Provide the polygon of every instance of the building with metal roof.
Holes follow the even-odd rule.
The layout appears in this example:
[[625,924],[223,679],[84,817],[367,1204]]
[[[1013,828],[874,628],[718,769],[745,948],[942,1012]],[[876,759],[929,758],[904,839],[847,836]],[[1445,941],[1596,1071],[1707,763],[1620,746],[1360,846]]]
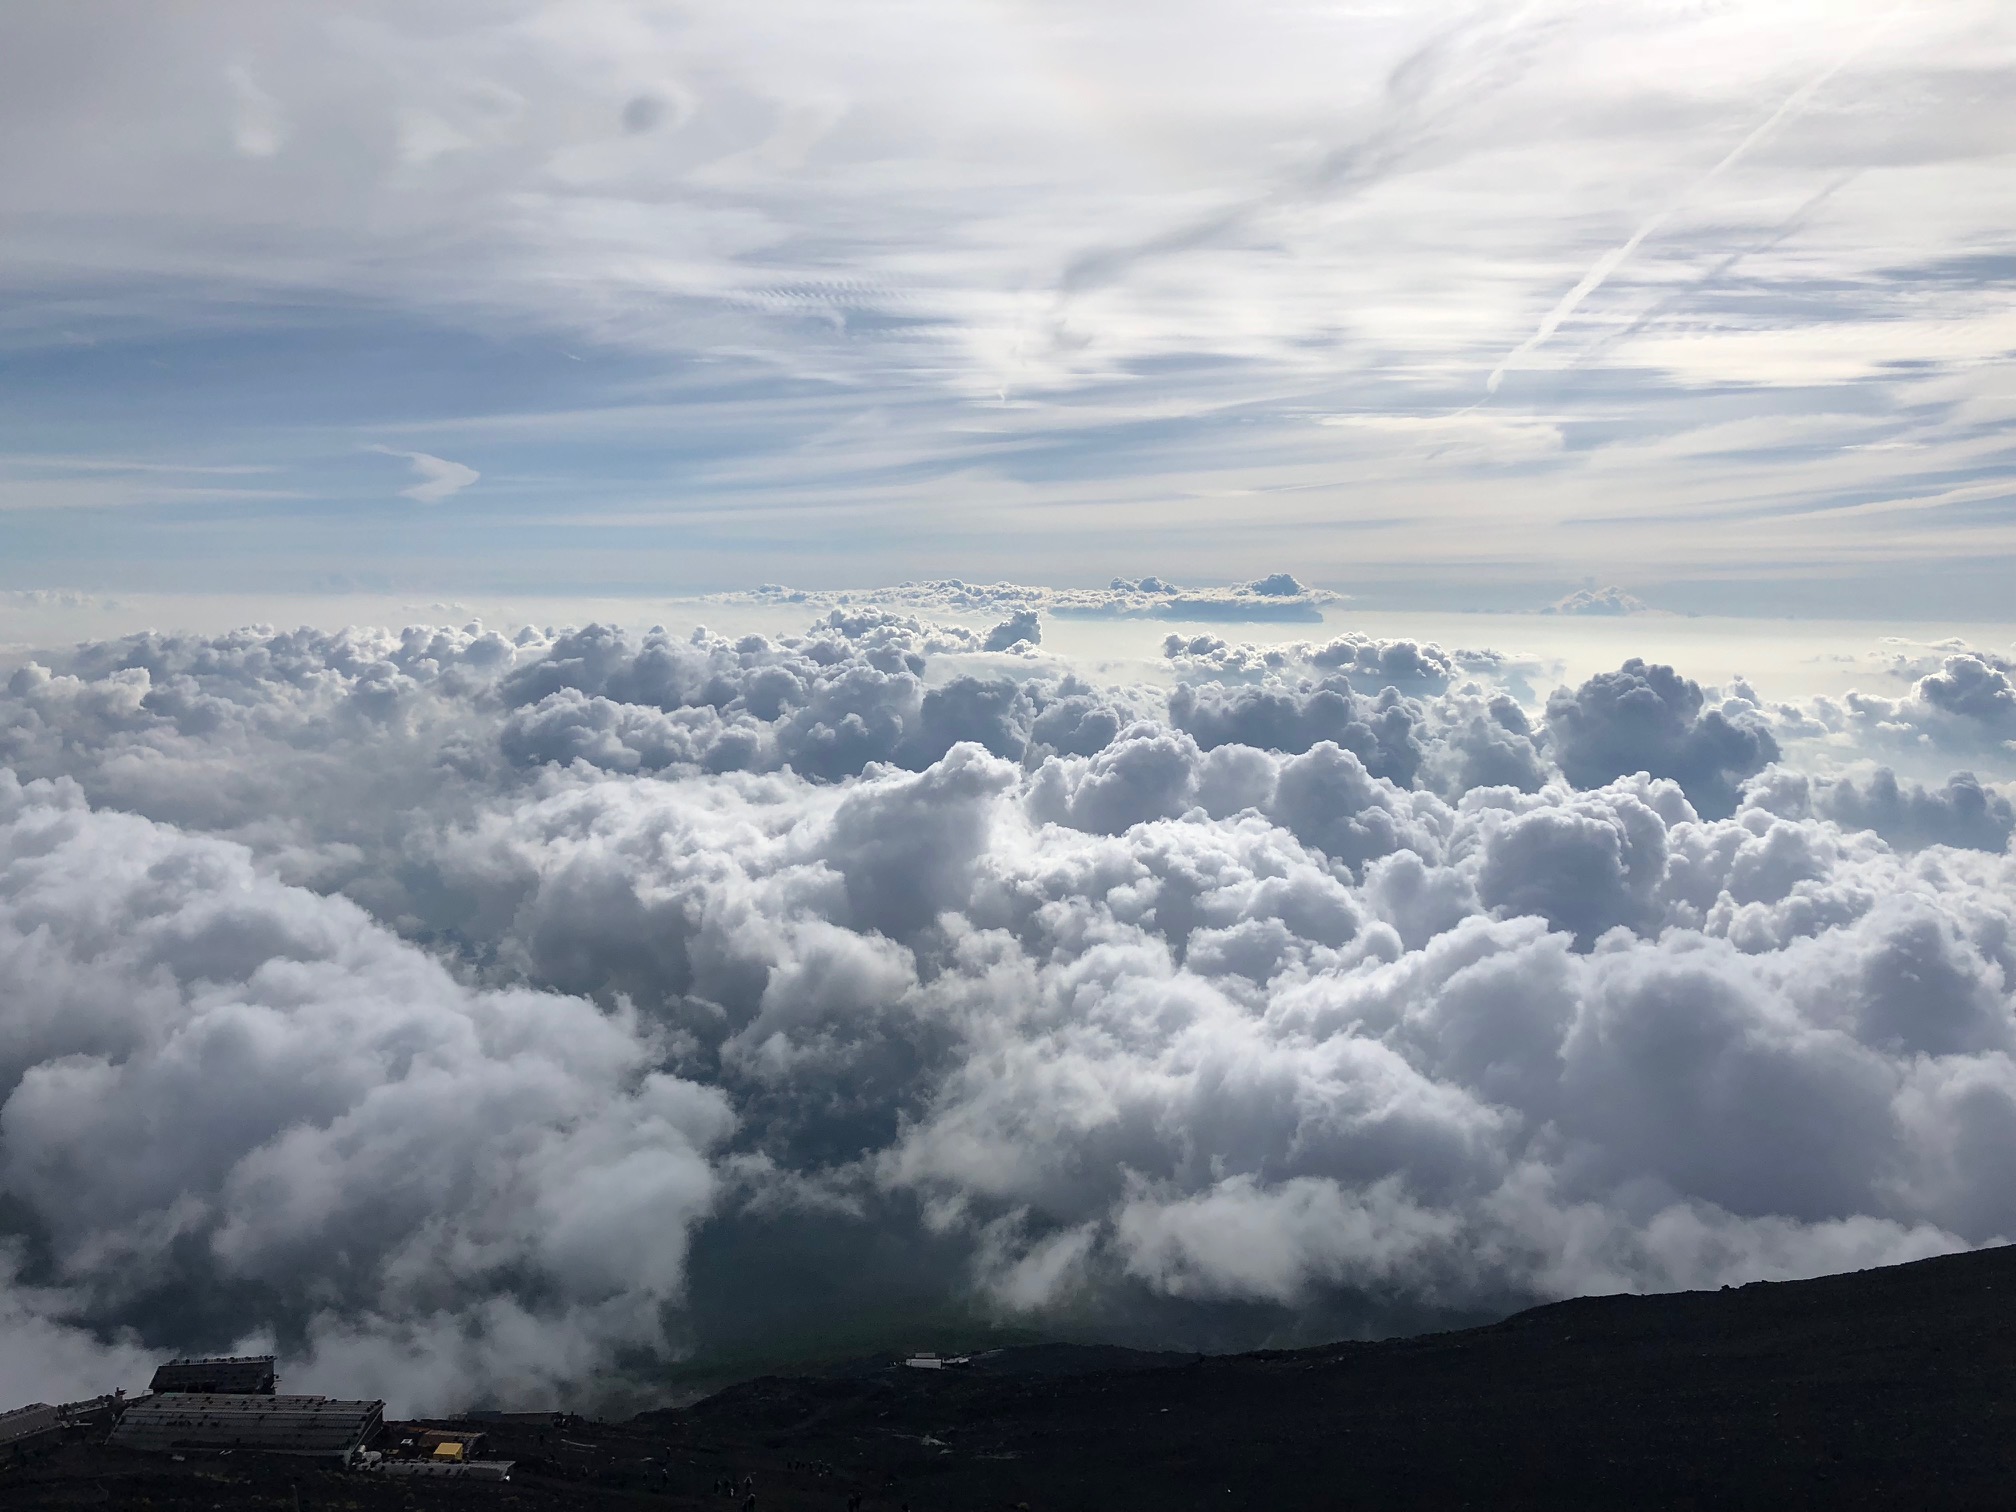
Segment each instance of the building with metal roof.
[[481,1430],[457,1428],[430,1428],[417,1431],[413,1436],[415,1444],[425,1453],[434,1454],[444,1445],[454,1444],[463,1458],[478,1457],[489,1436]]
[[49,1404],[35,1403],[0,1414],[0,1461],[26,1452],[56,1437],[60,1432],[62,1421],[58,1408]]
[[272,1394],[276,1387],[275,1356],[267,1355],[250,1357],[213,1357],[178,1359],[158,1366],[149,1389],[156,1393],[197,1393]]
[[210,1394],[178,1392],[141,1397],[128,1405],[108,1439],[113,1446],[152,1451],[240,1449],[283,1454],[326,1456],[347,1460],[383,1427],[383,1400],[349,1401],[313,1396],[265,1396],[223,1393]]

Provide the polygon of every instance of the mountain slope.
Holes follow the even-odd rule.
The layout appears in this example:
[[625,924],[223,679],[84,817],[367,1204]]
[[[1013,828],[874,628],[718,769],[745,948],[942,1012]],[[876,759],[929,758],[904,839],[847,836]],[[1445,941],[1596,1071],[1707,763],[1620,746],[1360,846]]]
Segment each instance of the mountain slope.
[[1542,1507],[2010,1505],[2016,1502],[2016,1249],[1999,1249],[1825,1279],[1708,1293],[1586,1299],[1536,1308],[1489,1327],[1405,1340],[1210,1359],[1180,1368],[1035,1380],[895,1370],[876,1382],[758,1381],[734,1388],[664,1422],[735,1461],[821,1460],[918,1508],[989,1508],[1026,1501],[1034,1508]]
[[548,1414],[482,1415],[486,1455],[518,1461],[509,1484],[402,1481],[252,1454],[168,1456],[118,1452],[84,1430],[28,1463],[0,1469],[0,1506],[21,1510],[143,1504],[164,1512],[263,1507],[563,1509],[741,1507],[752,1484],[761,1512],[840,1512],[857,1491],[869,1512],[995,1512],[1025,1504],[1034,1512],[1177,1512],[1373,1508],[2006,1508],[2016,1504],[2016,1246],[1829,1278],[1708,1293],[1583,1299],[1533,1309],[1486,1327],[1399,1340],[1205,1359],[1046,1343],[994,1352],[965,1369],[917,1370],[875,1361],[745,1382],[683,1409],[648,1412],[626,1423],[556,1422]]

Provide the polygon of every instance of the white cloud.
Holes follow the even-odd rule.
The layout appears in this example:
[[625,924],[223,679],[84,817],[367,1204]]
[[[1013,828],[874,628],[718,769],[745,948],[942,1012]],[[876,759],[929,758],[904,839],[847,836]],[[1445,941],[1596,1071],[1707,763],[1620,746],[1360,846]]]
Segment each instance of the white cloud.
[[[288,1331],[296,1349],[323,1327],[398,1332],[430,1319],[480,1338],[504,1274],[539,1276],[540,1303],[520,1307],[519,1330],[562,1340],[652,1341],[658,1306],[679,1296],[687,1229],[709,1209],[714,1184],[705,1154],[734,1124],[718,1093],[656,1072],[639,1026],[580,1001],[521,991],[473,992],[354,907],[260,879],[242,849],[83,806],[68,784],[22,786],[0,776],[0,948],[12,986],[0,1056],[0,1182],[35,1213],[56,1274],[69,1286],[68,1316],[144,1317],[193,1247],[214,1284],[265,1283],[289,1300],[243,1326]],[[532,1396],[561,1387],[527,1357],[504,1390]]]
[[1064,588],[1008,582],[976,583],[954,578],[911,582],[889,587],[855,590],[801,589],[773,583],[754,590],[710,595],[706,601],[740,605],[867,605],[910,608],[929,613],[1003,612],[1017,617],[1040,611],[1070,619],[1161,619],[1180,621],[1244,623],[1271,621],[1319,623],[1324,608],[1343,602],[1348,596],[1301,582],[1292,574],[1279,572],[1230,586],[1183,586],[1154,575],[1137,579],[1113,578],[1105,588]]
[[1614,585],[1599,588],[1585,587],[1576,590],[1541,611],[1550,614],[1593,616],[1619,616],[1644,613],[1649,607],[1642,601]]
[[[853,604],[792,638],[413,630],[134,637],[44,656],[0,691],[0,1184],[37,1234],[0,1291],[0,1330],[65,1380],[126,1370],[140,1352],[272,1340],[303,1385],[388,1392],[408,1405],[585,1399],[629,1360],[723,1346],[779,1348],[832,1307],[970,1306],[1034,1320],[1144,1319],[1172,1345],[1210,1339],[1235,1300],[1275,1339],[1374,1327],[1374,1298],[1460,1310],[1594,1289],[1694,1286],[1890,1261],[2016,1236],[2006,1169],[2016,1147],[2009,764],[1929,787],[1866,764],[1834,776],[1769,765],[1768,710],[1638,662],[1532,707],[1505,691],[1506,658],[1354,636],[1285,653],[1175,636],[1176,691],[1106,685],[1052,659],[978,650],[983,632]],[[1985,654],[1934,647],[1909,707],[1993,718]]]
[[1495,393],[1507,373],[1542,347],[1575,311],[1631,258],[1634,253],[1691,199],[1702,193],[1769,137],[1781,124],[1805,108],[1826,85],[1870,48],[1904,10],[1901,4],[1885,14],[1853,40],[1846,50],[1791,92],[1777,107],[1673,201],[1664,206],[1632,232],[1631,236],[1618,247],[1604,253],[1548,313],[1537,330],[1494,367],[1487,380],[1487,388]]
[[[715,548],[751,499],[801,518],[925,517],[1004,571],[1054,577],[1065,558],[1091,578],[1150,527],[1167,538],[1171,573],[1246,576],[1275,556],[1318,581],[1479,560],[1552,582],[1650,560],[1677,577],[1852,572],[1872,561],[1937,561],[1993,545],[1993,523],[1936,504],[1994,443],[1985,371],[2009,345],[2001,187],[2016,147],[2004,111],[2016,44],[1994,0],[1897,7],[1887,1],[1375,7],[1189,0],[1153,27],[1130,5],[873,4],[692,11],[663,0],[541,1],[480,25],[453,4],[125,9],[111,27],[59,6],[15,28],[0,129],[44,147],[0,172],[16,283],[40,294],[9,338],[38,353],[66,341],[294,330],[303,305],[452,336],[465,364],[413,433],[491,427],[539,449],[553,517],[679,531],[670,548],[692,563],[696,513]],[[681,461],[676,495],[658,470],[592,467],[551,444],[599,428]],[[1735,390],[1758,391],[1775,442],[1674,460],[1722,432]],[[494,346],[574,372],[529,390],[483,382]],[[891,573],[884,532],[840,532],[863,583]],[[221,433],[244,408],[220,388],[204,423]],[[445,496],[458,473],[423,473],[415,497]],[[1544,332],[1483,405],[1486,377]]]
[[233,131],[234,143],[240,153],[251,158],[263,159],[275,157],[284,147],[288,133],[285,121],[276,101],[260,86],[249,67],[239,62],[225,70],[237,107]]
[[425,504],[439,503],[480,480],[480,472],[464,464],[422,452],[401,450],[385,446],[373,446],[371,450],[408,460],[420,482],[399,492],[401,496]]

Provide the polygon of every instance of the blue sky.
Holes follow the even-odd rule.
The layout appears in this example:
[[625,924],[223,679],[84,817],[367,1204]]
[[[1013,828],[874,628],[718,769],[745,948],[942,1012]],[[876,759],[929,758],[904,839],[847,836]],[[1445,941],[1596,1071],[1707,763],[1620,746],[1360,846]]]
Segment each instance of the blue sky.
[[2016,16],[1993,0],[1459,5],[990,0],[741,6],[654,3],[93,3],[0,21],[0,126],[22,150],[0,167],[0,587],[192,591],[689,591],[777,581],[861,586],[932,573],[1074,583],[1148,571],[1219,581],[1286,568],[1380,604],[1520,609],[1586,581],[1619,582],[1664,608],[1757,612],[2000,615],[2014,544],[2010,423],[2016,416]]

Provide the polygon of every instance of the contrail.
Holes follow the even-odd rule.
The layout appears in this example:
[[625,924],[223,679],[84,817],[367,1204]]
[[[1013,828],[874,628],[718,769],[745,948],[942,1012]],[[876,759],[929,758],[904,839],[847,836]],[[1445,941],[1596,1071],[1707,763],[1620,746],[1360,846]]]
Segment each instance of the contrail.
[[1387,75],[1383,117],[1362,137],[1327,152],[1313,167],[1277,186],[1140,241],[1078,254],[1065,265],[1057,286],[1061,298],[1113,280],[1140,262],[1213,243],[1238,231],[1265,212],[1322,195],[1348,195],[1389,176],[1432,127],[1474,100],[1506,88],[1521,73],[1553,27],[1533,22],[1533,5],[1511,7],[1509,19],[1493,22],[1504,6],[1482,4],[1417,47]]
[[1727,171],[1789,117],[1802,110],[1821,89],[1872,45],[1904,7],[1900,5],[1884,15],[1861,40],[1787,97],[1774,112],[1680,194],[1643,223],[1624,244],[1603,255],[1549,313],[1534,334],[1501,361],[1486,380],[1487,391],[1496,393],[1507,371],[1547,342],[1570,315],[1637,251],[1638,247],[1691,199]]
[[1685,287],[1655,302],[1624,328],[1597,339],[1577,354],[1571,366],[1579,369],[1686,303],[1702,290],[1714,285],[1748,258],[1779,245],[1802,229],[1812,214],[1857,177],[1862,170],[1853,169],[1836,177],[1807,199],[1766,237],[1725,255],[1714,267]]

